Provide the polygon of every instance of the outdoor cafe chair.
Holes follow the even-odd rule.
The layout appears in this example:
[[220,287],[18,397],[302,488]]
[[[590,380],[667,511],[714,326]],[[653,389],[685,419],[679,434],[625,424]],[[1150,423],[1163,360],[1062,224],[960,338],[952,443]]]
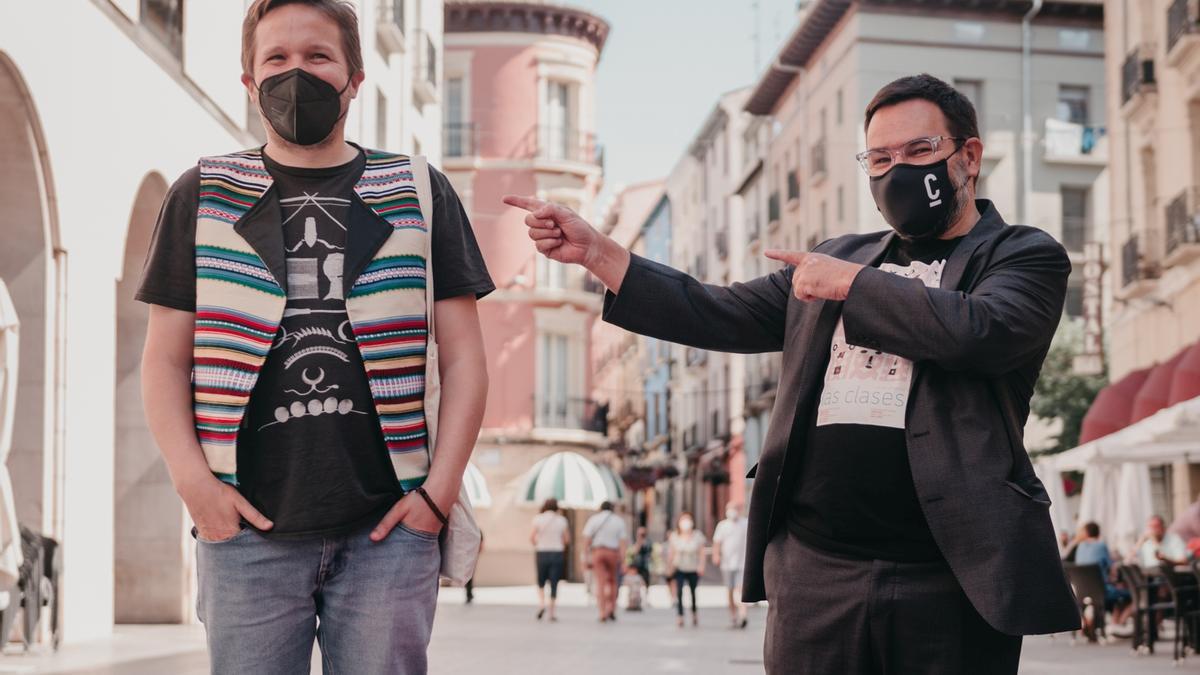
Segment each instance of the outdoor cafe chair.
[[[1092,632],[1084,631],[1089,642],[1095,642],[1099,639],[1107,640],[1105,603],[1106,593],[1104,578],[1099,563],[1080,565],[1072,563],[1064,563],[1068,579],[1074,590],[1083,625],[1086,626],[1089,609],[1092,617]],[[1072,631],[1072,642],[1075,638],[1076,631]]]
[[1157,613],[1174,609],[1174,603],[1157,599],[1157,590],[1161,584],[1152,582],[1137,564],[1121,564],[1118,568],[1119,577],[1126,585],[1131,594],[1134,608],[1134,631],[1132,648],[1136,654],[1152,653],[1157,636],[1157,626],[1154,618]]
[[1159,569],[1171,596],[1176,627],[1173,645],[1173,654],[1175,662],[1179,662],[1185,657],[1186,647],[1192,646],[1195,641],[1195,621],[1200,612],[1200,590],[1197,585],[1198,581],[1193,574],[1178,571],[1172,563],[1163,561],[1160,565]]

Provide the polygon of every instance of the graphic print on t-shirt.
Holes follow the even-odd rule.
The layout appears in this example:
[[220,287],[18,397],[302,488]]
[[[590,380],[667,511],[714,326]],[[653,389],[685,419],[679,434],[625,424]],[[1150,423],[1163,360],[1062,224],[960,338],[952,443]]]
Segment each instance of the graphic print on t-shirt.
[[259,431],[274,425],[285,424],[306,416],[368,414],[369,400],[358,400],[364,392],[341,381],[347,366],[354,361],[356,346],[345,305],[343,284],[344,254],[347,229],[344,221],[350,207],[350,199],[305,192],[299,196],[281,198],[286,259],[288,299],[281,326],[271,349],[271,359],[282,359],[282,373],[275,390],[260,393],[271,398],[274,419],[258,426]]
[[[859,424],[903,429],[913,366],[910,360],[880,351],[847,343],[843,321],[839,317],[831,344],[831,351],[816,421],[817,426],[836,424]],[[879,270],[910,278],[918,278],[928,287],[939,288],[945,261],[940,259],[929,264],[914,260],[908,267],[887,263],[880,265]]]

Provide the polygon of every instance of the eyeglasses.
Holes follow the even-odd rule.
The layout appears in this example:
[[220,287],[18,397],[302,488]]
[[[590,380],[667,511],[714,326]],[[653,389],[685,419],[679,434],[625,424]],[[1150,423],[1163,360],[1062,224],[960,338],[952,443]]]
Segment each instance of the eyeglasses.
[[910,163],[919,165],[932,162],[942,141],[962,141],[966,139],[959,137],[947,137],[939,135],[937,136],[917,138],[906,143],[898,149],[884,148],[869,149],[856,155],[856,159],[867,174],[872,177],[880,176],[886,173],[897,163]]

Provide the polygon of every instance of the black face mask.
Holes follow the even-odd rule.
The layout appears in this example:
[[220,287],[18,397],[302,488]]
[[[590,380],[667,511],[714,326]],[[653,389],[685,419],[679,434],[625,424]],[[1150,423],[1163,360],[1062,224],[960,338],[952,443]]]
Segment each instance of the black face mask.
[[956,213],[960,196],[949,175],[948,161],[959,150],[937,163],[926,165],[896,164],[885,174],[871,178],[871,191],[879,210],[890,225],[902,236],[909,239],[926,239],[939,237],[948,230]]
[[260,106],[265,117],[278,136],[291,143],[304,146],[317,144],[326,139],[344,114],[341,110],[341,94],[349,87],[350,81],[339,91],[327,82],[299,68],[265,78],[258,87]]

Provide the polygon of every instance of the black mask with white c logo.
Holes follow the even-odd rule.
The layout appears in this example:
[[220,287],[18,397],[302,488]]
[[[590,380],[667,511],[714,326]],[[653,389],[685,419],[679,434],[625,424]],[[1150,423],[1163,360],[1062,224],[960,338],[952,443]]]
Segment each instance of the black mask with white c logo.
[[948,161],[958,150],[937,163],[926,165],[896,164],[885,174],[871,178],[871,191],[878,208],[885,219],[900,235],[908,239],[926,239],[939,237],[950,228],[952,219],[957,211],[959,195],[949,176]]
[[350,81],[340,91],[322,79],[300,68],[296,68],[264,79],[258,88],[260,106],[265,117],[278,135],[290,143],[305,146],[317,144],[326,139],[344,114],[341,109],[341,94],[348,88]]

